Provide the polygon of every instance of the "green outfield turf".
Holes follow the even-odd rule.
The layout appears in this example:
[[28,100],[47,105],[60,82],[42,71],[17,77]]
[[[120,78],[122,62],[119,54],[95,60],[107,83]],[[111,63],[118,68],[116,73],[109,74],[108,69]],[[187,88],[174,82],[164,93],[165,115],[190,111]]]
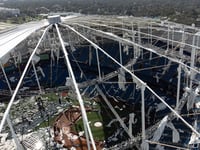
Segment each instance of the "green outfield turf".
[[[104,134],[103,125],[100,127],[96,127],[93,125],[97,122],[101,122],[102,124],[102,119],[101,114],[100,116],[98,112],[88,112],[87,115],[88,119],[93,135],[94,139],[97,141],[103,141],[105,138]],[[84,130],[84,128],[83,124],[82,119],[79,119],[74,125],[72,128],[75,132],[79,133],[79,132]]]
[[[121,127],[118,121],[115,121],[116,119],[112,112],[105,102],[101,99],[95,99],[91,100],[90,98],[84,97],[83,99],[85,107],[87,111],[87,115],[90,127],[95,141],[106,141],[109,137],[109,139],[114,138],[118,140],[113,142],[112,141],[108,143],[114,144],[113,145],[119,142],[123,141],[127,139],[127,135],[124,133],[120,134],[123,136],[119,137],[119,136],[115,137],[115,134]],[[120,109],[116,109],[116,110],[120,116],[121,117],[127,117],[129,113],[130,110],[128,108],[124,107],[122,102],[118,103],[112,100],[110,100],[110,101],[114,108],[116,106]],[[72,131],[78,134],[83,131],[84,131],[84,127],[83,122],[81,116],[71,127]],[[62,100],[62,102],[70,104],[72,106],[79,106],[79,102],[77,101],[75,97],[67,96],[66,98]],[[48,97],[48,102],[58,101],[59,97],[59,95],[54,93],[49,93],[42,96],[44,99],[44,97]],[[49,125],[52,126],[54,120],[55,120],[56,116],[53,116],[49,118],[49,123],[48,120],[47,120],[41,123],[37,128],[45,127]],[[95,122],[96,124],[97,122],[101,124],[99,127],[95,126]],[[106,125],[110,124],[110,126]]]

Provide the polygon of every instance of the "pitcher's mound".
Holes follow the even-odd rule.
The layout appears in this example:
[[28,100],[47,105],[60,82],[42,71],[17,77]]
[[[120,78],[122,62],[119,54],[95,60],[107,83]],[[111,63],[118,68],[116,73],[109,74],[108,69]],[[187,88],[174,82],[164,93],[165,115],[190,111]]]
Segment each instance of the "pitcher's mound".
[[94,125],[96,127],[101,127],[102,125],[102,123],[100,122],[95,122]]

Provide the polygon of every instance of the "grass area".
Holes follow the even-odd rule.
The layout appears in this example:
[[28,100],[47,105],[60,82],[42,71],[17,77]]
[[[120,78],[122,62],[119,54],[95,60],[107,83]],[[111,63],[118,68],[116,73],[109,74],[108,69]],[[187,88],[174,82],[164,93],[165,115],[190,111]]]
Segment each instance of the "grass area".
[[42,19],[46,19],[42,16],[40,16],[38,15],[33,17],[25,15],[25,16],[11,17],[9,17],[3,20],[5,22],[9,24],[21,24],[33,21],[38,21]]
[[44,97],[48,97],[48,101],[58,101],[59,95],[57,95],[54,93],[47,93],[41,96]]
[[87,112],[88,119],[91,123],[90,124],[91,129],[94,136],[96,140],[104,140],[104,135],[103,126],[99,127],[95,127],[94,124],[96,122],[101,122],[102,124],[102,117],[97,113],[99,112],[89,112],[88,114]]
[[[101,122],[102,124],[102,117],[97,113],[99,112],[89,112],[87,113],[88,121],[89,119],[91,129],[95,140],[100,141],[104,140],[105,138],[103,127],[104,126],[99,127],[95,127],[94,124],[96,122]],[[76,131],[77,133],[84,130],[84,128],[83,123],[81,118],[80,120],[78,120],[74,126],[73,125],[72,130]]]
[[[49,121],[48,119],[44,121],[41,123],[39,123],[41,124],[34,129],[37,130],[40,128],[44,128],[50,126],[52,126],[57,116],[49,116]],[[44,97],[42,98],[48,97],[48,101],[58,101],[59,95],[57,95],[54,93],[47,93],[41,96]]]
[[71,97],[66,97],[66,100],[73,105],[79,106],[79,101],[77,99],[69,98]]
[[0,22],[0,30],[4,30],[9,28],[13,26],[14,26],[14,24],[2,22]]
[[[107,138],[114,134],[116,130],[117,129],[120,127],[119,122],[114,122],[112,125],[112,127],[104,127],[106,126],[103,124],[108,124],[111,120],[115,118],[112,113],[106,105],[107,104],[92,101],[89,99],[84,99],[84,104],[90,106],[93,110],[97,110],[96,111],[88,112],[87,113],[88,120],[90,123],[91,130],[95,140],[98,141],[103,141]],[[78,133],[81,131],[84,131],[84,127],[83,124],[82,119],[79,119],[72,128],[72,130]],[[100,127],[96,127],[93,125],[97,122],[101,122],[102,124],[102,126]],[[123,116],[125,116],[124,112],[121,112],[120,110],[119,114],[123,113]],[[71,100],[71,102],[75,105],[73,102],[76,100]],[[101,113],[98,111],[101,110]],[[97,104],[94,104],[95,103]]]

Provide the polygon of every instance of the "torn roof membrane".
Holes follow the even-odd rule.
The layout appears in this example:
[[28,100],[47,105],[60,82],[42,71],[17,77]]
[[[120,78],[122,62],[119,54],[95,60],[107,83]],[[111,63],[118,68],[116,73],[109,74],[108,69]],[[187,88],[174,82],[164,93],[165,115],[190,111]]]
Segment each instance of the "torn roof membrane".
[[6,61],[8,56],[5,55],[12,51],[15,47],[29,36],[36,31],[48,25],[49,24],[47,20],[41,20],[43,21],[32,22],[17,26],[0,34],[0,59],[4,64]]

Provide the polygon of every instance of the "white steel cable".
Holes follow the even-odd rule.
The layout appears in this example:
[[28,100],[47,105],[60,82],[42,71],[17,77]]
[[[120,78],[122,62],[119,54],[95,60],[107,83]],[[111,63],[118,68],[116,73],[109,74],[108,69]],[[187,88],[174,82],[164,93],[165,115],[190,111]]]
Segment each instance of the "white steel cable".
[[[56,28],[59,38],[59,40],[60,40],[63,51],[63,52],[65,56],[69,71],[71,75],[72,80],[76,91],[77,97],[78,100],[80,105],[83,119],[83,123],[86,125],[86,129],[85,132],[88,132],[90,139],[92,144],[93,150],[96,150],[96,146],[94,140],[90,127],[87,116],[83,101],[82,97],[81,96],[80,92],[78,88],[78,86],[76,82],[76,81],[71,65],[68,57],[68,53],[67,52],[62,38],[57,24],[55,24]],[[89,150],[90,148],[90,144],[88,148]],[[89,144],[89,142],[86,143]]]
[[151,144],[152,144],[156,145],[154,144],[163,146],[167,147],[174,148],[182,150],[189,150],[189,148],[187,148],[176,146],[163,143],[152,141],[147,140],[145,141]]
[[40,84],[37,72],[35,66],[34,62],[33,61],[32,59],[32,64],[34,71],[35,76],[38,86],[40,94],[42,93],[41,85]]

